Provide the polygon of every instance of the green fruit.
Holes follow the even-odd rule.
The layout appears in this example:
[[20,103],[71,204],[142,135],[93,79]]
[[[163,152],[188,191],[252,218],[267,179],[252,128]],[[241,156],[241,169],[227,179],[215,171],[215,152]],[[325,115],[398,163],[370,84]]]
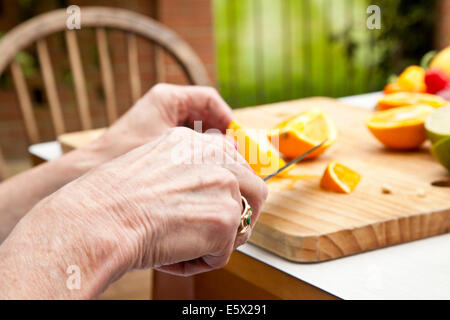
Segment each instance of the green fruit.
[[439,141],[433,145],[431,151],[434,157],[445,167],[450,171],[450,136]]
[[428,137],[433,144],[447,137],[450,137],[450,106],[446,106],[439,108],[430,114],[425,123],[425,127],[427,132]]

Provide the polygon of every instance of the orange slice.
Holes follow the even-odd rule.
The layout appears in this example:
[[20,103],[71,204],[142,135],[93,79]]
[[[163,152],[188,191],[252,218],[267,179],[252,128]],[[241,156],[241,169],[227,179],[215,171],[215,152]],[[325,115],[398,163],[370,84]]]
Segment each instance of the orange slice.
[[294,158],[309,150],[316,145],[327,139],[326,143],[318,149],[306,157],[306,159],[311,159],[316,157],[323,153],[326,149],[336,141],[337,137],[337,131],[331,119],[322,111],[318,109],[313,109],[292,117],[273,128],[269,134],[269,138],[273,145],[278,148],[282,154],[289,158]]
[[390,94],[400,92],[404,92],[405,90],[405,89],[399,86],[397,82],[387,84],[384,88],[383,91],[385,94]]
[[374,114],[366,123],[367,126],[373,135],[382,143],[386,146],[393,149],[411,149],[418,148],[426,139],[426,132],[424,127],[424,123],[427,118],[435,109],[428,105],[416,105],[412,106],[401,107],[389,110],[381,111]]
[[[232,136],[238,144],[238,150],[239,152],[257,174],[262,177],[266,176],[274,172],[286,164],[284,160],[280,158],[277,150],[272,146],[267,138],[265,130],[246,128],[233,120],[228,126],[227,135]],[[291,168],[287,168],[284,172],[287,172]]]
[[433,107],[438,108],[448,103],[447,101],[440,97],[432,94],[411,92],[398,92],[396,93],[388,94],[379,100],[377,104],[377,110],[381,111],[399,107],[412,105],[419,104],[424,104],[429,105]]
[[328,165],[321,179],[320,184],[323,189],[330,190],[335,192],[344,193],[349,193],[353,191],[360,181],[361,175],[345,166],[332,160]]

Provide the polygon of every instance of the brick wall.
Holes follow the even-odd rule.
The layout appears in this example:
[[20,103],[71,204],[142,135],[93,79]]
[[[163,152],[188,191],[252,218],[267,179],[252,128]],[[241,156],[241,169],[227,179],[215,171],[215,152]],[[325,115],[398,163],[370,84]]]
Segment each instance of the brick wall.
[[[38,4],[33,8],[24,9],[19,6],[18,1],[0,0],[0,31],[5,32],[34,15],[74,4],[81,6],[100,6],[119,7],[135,11],[156,19],[179,34],[193,49],[197,53],[209,72],[210,77],[214,82],[215,76],[212,13],[212,0],[125,0],[33,1]],[[22,117],[10,75],[8,70],[0,83],[0,147],[7,158],[26,156],[27,143]],[[70,71],[70,66],[66,52],[64,39],[61,34],[48,38],[51,55],[67,130],[76,131],[81,129]],[[88,87],[89,100],[95,127],[106,126],[106,115],[94,34],[92,30],[83,29],[77,32],[79,40],[83,64]],[[119,114],[124,113],[131,104],[127,55],[125,37],[123,33],[111,30],[108,34],[109,46],[112,60]],[[37,72],[27,78],[27,83],[34,102],[34,108],[42,141],[55,140],[45,92],[40,71]],[[147,90],[157,82],[154,60],[154,46],[143,39],[138,39],[142,90]],[[165,82],[184,84],[188,82],[182,71],[172,58],[163,54]],[[38,66],[35,48],[31,47],[26,50],[35,60],[35,65]]]

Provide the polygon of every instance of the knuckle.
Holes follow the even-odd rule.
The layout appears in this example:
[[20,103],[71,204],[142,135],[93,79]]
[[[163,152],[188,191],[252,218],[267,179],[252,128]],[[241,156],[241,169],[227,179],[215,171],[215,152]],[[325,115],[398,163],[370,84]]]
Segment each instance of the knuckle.
[[231,235],[234,235],[239,222],[240,216],[240,207],[235,200],[229,197],[228,199],[224,199],[221,206],[222,208],[220,213],[216,213],[212,218],[213,223],[219,230],[221,235],[227,238]]
[[216,88],[209,86],[205,86],[203,87],[205,91],[205,92],[212,96],[218,95],[218,92]]
[[159,93],[166,90],[170,87],[170,85],[166,83],[159,83],[155,85],[150,89],[150,92],[155,93]]
[[168,135],[170,136],[185,137],[190,137],[194,135],[195,133],[194,131],[188,128],[184,127],[174,127],[168,129]]
[[220,185],[231,190],[234,190],[239,189],[239,184],[238,180],[234,174],[228,170],[224,168],[223,168],[217,176],[218,182]]

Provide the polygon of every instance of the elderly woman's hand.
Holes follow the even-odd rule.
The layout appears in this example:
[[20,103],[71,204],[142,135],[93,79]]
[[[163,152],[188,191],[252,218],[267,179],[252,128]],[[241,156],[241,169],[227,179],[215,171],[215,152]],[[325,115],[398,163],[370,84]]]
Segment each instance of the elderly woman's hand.
[[[256,220],[267,195],[266,185],[249,167],[236,151],[233,145],[222,136],[201,134],[186,128],[176,128],[170,130],[155,140],[95,169],[64,187],[38,204],[17,226],[1,248],[7,252],[16,248],[14,255],[9,256],[17,266],[31,270],[39,276],[39,280],[23,278],[15,281],[25,281],[42,295],[42,286],[51,286],[55,290],[70,297],[92,297],[99,293],[111,282],[128,270],[152,267],[178,275],[190,275],[222,267],[226,264],[233,250],[247,240],[251,229],[245,235],[237,235],[242,210],[241,193],[253,207],[252,226]],[[83,278],[82,291],[76,292],[69,291],[65,288],[66,270],[70,264],[79,266]],[[16,249],[29,247],[31,252],[23,251]]]
[[202,121],[203,129],[216,128],[223,132],[231,120],[232,114],[228,106],[214,89],[210,87],[186,86],[179,86],[164,84],[160,84],[155,86],[138,101],[131,109],[109,128],[103,136],[89,144],[71,152],[56,160],[47,163],[14,177],[1,185],[0,190],[0,244],[19,220],[23,216],[39,201],[60,188],[67,183],[79,177],[94,168],[154,139],[172,127],[185,124],[189,125],[195,120]]
[[177,126],[186,125],[192,128],[194,121],[201,121],[203,130],[214,128],[224,132],[232,119],[231,109],[214,88],[201,86],[184,86],[165,84],[157,84],[142,97],[134,106],[115,123],[106,132],[101,138],[94,142],[89,147],[101,151],[102,157],[106,160],[112,159],[148,142],[152,139],[160,135],[170,128]]

